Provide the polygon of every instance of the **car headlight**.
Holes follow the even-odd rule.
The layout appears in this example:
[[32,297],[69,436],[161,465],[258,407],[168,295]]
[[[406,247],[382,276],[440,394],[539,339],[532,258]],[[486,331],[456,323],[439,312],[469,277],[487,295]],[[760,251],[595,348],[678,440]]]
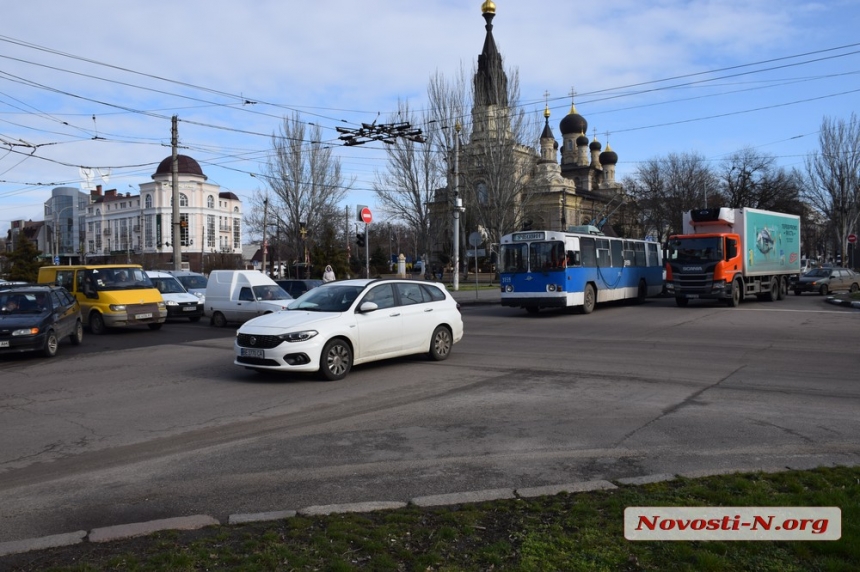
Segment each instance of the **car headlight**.
[[165,308],[165,303],[163,301],[159,301],[158,303],[157,301],[157,307],[160,308]]
[[126,311],[126,305],[110,305],[109,307],[111,311],[118,312],[122,311]]
[[318,331],[312,330],[304,330],[306,331],[293,332],[282,334],[277,337],[283,341],[290,342],[290,343],[306,341],[318,335]]
[[167,306],[176,306],[178,305],[176,301],[172,300],[169,300],[165,302]]
[[12,336],[24,336],[37,335],[39,332],[39,328],[37,327],[30,328],[20,329],[12,331]]

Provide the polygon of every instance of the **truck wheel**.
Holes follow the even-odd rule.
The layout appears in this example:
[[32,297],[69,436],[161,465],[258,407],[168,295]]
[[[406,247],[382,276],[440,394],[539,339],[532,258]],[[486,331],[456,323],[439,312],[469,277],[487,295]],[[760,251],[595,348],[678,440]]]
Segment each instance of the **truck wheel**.
[[788,294],[788,280],[784,276],[779,279],[779,285],[778,300],[782,300],[786,298]]
[[770,290],[765,299],[770,302],[775,302],[779,297],[779,288],[780,288],[778,279],[775,278],[770,281]]
[[689,304],[689,299],[684,297],[676,297],[675,300],[677,306],[680,307],[685,307]]
[[220,312],[215,312],[212,317],[212,324],[217,327],[222,328],[227,325],[227,321],[224,315]]
[[728,307],[736,307],[739,305],[741,298],[741,288],[739,284],[738,280],[733,280],[731,290],[731,297],[725,301]]
[[589,284],[585,286],[584,295],[584,299],[580,311],[583,314],[590,314],[594,310],[596,299],[596,297],[593,285]]

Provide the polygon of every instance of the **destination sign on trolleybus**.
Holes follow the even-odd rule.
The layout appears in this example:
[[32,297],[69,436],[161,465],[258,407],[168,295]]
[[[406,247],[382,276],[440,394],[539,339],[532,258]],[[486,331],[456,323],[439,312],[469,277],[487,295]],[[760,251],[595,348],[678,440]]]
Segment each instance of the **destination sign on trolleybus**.
[[512,241],[515,242],[526,241],[541,240],[545,240],[545,232],[521,232],[519,233],[514,233],[512,236]]

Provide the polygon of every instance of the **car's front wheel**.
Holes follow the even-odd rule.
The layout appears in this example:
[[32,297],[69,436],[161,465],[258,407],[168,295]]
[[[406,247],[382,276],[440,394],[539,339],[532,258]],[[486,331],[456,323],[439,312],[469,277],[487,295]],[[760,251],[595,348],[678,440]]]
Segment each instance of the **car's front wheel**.
[[73,333],[69,336],[70,340],[73,345],[80,345],[83,340],[83,327],[81,321],[77,319]]
[[828,293],[828,286],[825,284],[824,284],[820,286],[819,293],[822,296],[826,296]]
[[93,311],[89,316],[89,326],[90,330],[93,335],[103,335],[106,331],[106,327],[103,318],[99,312]]
[[57,353],[58,349],[59,341],[56,334],[52,329],[47,334],[45,345],[43,349],[43,354],[48,357],[54,357]]
[[352,351],[347,342],[339,338],[335,338],[326,343],[321,353],[320,366],[319,372],[322,378],[327,381],[335,381],[342,380],[350,371],[352,364]]
[[855,293],[859,291],[857,290],[860,290],[860,285],[859,285],[856,283],[852,283],[849,290],[851,293]]
[[431,340],[430,350],[429,354],[433,360],[440,361],[447,359],[450,354],[453,344],[453,340],[451,332],[446,326],[438,326],[434,331]]

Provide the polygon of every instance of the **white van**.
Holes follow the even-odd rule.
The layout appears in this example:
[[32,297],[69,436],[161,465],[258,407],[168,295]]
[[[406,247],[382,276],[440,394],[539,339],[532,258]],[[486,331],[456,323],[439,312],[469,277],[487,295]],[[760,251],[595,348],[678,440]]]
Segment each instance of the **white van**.
[[206,289],[204,314],[210,318],[210,323],[218,327],[223,327],[230,323],[242,323],[257,316],[283,310],[292,301],[292,297],[288,294],[269,277],[260,272],[252,270],[215,270],[210,273]]

